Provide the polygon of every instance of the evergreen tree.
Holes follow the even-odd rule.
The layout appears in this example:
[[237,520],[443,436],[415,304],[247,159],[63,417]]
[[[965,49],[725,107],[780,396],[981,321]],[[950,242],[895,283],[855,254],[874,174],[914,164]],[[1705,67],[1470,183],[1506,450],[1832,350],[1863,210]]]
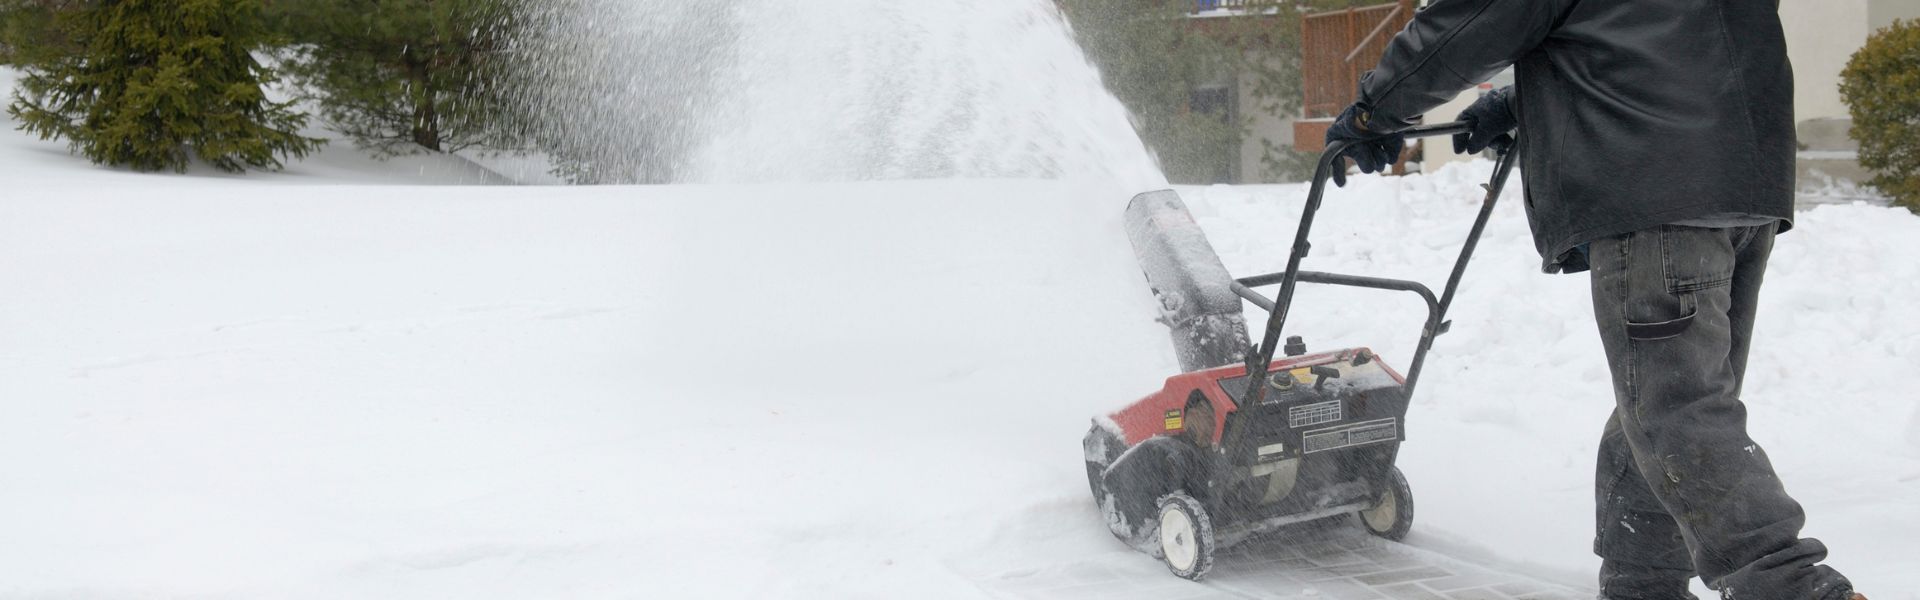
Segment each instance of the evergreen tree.
[[57,52],[78,53],[64,37],[54,23],[54,15],[71,10],[85,0],[0,0],[0,64],[28,64],[35,57]]
[[358,145],[386,156],[424,152],[452,152],[470,148],[502,150],[519,149],[523,138],[502,110],[503,87],[498,84],[515,17],[509,0],[308,0],[282,4],[275,16],[295,45],[281,56],[288,71],[306,88],[328,126],[353,138]]
[[144,172],[169,168],[184,173],[193,155],[224,171],[282,167],[278,156],[302,157],[322,142],[296,134],[306,119],[287,104],[268,101],[261,88],[273,82],[276,74],[258,63],[249,52],[264,39],[257,0],[123,0],[78,4],[52,15],[60,40],[79,52],[21,51],[26,72],[7,111],[21,122],[19,128],[43,138],[67,138],[72,148],[96,163],[128,166]]
[[0,63],[11,64],[25,64],[30,62],[31,55],[41,55],[58,50],[73,52],[71,48],[60,48],[66,43],[53,23],[54,15],[81,0],[0,0]]

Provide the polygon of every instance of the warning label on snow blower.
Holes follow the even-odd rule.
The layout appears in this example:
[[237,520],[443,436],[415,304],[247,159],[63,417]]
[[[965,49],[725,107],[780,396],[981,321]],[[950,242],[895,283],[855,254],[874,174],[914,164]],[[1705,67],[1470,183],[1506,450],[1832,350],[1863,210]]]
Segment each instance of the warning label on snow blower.
[[1296,406],[1289,409],[1289,426],[1298,428],[1340,421],[1343,419],[1342,403],[1336,400],[1306,405]]
[[1398,438],[1397,419],[1390,418],[1381,420],[1365,422],[1348,428],[1308,432],[1303,435],[1303,453],[1312,453],[1394,440]]

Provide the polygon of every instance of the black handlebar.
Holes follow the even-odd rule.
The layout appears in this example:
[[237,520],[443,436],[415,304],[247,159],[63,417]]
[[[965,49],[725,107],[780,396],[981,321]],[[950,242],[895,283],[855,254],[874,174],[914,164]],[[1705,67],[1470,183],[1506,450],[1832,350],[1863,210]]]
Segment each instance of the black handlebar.
[[[1471,125],[1464,121],[1418,126],[1401,131],[1400,135],[1411,139],[1468,133],[1471,129]],[[1329,169],[1337,162],[1341,152],[1354,143],[1346,140],[1327,145],[1318,164],[1314,180],[1316,184],[1323,178],[1331,174],[1322,175],[1321,171]]]
[[[1303,281],[1379,289],[1410,291],[1421,295],[1429,306],[1429,316],[1413,360],[1405,377],[1404,392],[1410,398],[1433,340],[1447,329],[1445,317],[1466,267],[1511,171],[1518,152],[1511,149],[1500,153],[1480,211],[1451,273],[1444,291],[1438,298],[1424,285],[1417,282],[1318,272],[1301,272],[1300,263],[1310,250],[1308,235],[1334,169],[1344,168],[1339,155],[1352,144],[1348,142],[1335,142],[1327,147],[1318,163],[1287,266],[1284,272],[1241,279],[1235,282],[1234,291],[1270,312],[1261,342],[1250,352],[1247,361],[1248,389],[1244,397],[1249,405],[1257,405],[1264,398],[1266,374],[1286,321],[1297,282]],[[1409,139],[1466,133],[1471,129],[1464,121],[1409,128],[1399,133]],[[1269,301],[1250,290],[1249,286],[1276,284],[1281,286],[1278,297]]]

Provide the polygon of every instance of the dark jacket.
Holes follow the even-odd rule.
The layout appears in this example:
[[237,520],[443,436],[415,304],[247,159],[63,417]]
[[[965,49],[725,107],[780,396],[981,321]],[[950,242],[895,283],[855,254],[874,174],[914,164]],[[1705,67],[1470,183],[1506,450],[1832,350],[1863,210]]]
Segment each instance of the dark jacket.
[[1378,66],[1360,80],[1360,104],[1369,114],[1368,128],[1390,131],[1408,127],[1425,112],[1517,63],[1513,110],[1517,114],[1527,210],[1547,272],[1586,270],[1584,255],[1570,251],[1588,241],[1702,216],[1738,213],[1781,218],[1781,232],[1791,227],[1795,152],[1792,75],[1775,0],[1433,0],[1393,40]]

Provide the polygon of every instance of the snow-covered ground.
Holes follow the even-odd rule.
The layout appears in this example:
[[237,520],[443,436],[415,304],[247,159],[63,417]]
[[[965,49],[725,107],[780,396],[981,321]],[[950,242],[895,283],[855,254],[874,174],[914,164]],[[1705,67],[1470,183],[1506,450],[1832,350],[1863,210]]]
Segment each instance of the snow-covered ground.
[[[1086,493],[1078,443],[1090,417],[1148,393],[1177,368],[1118,223],[1130,190],[1097,181],[943,180],[818,184],[565,188],[417,184],[480,183],[485,176],[422,158],[372,164],[340,144],[282,174],[147,176],[90,166],[58,144],[0,131],[0,541],[0,597],[475,598],[643,597],[970,598],[995,594],[980,577],[1088,560],[1109,572],[1165,575],[1163,566],[1110,538]],[[1409,545],[1571,586],[1591,587],[1591,455],[1611,400],[1582,276],[1540,276],[1518,202],[1507,202],[1493,221],[1412,410],[1403,464],[1420,506]],[[1753,427],[1840,567],[1877,600],[1920,599],[1911,541],[1920,535],[1920,316],[1920,219],[1894,208],[1828,205],[1804,213],[1774,254],[1748,383]],[[1360,177],[1328,200],[1311,267],[1439,280],[1465,230],[1489,165],[1474,162],[1420,178]],[[1303,194],[1299,186],[1182,188],[1231,270],[1277,270]],[[1403,364],[1420,321],[1418,304],[1400,295],[1306,288],[1294,323],[1313,348],[1366,344]]]

